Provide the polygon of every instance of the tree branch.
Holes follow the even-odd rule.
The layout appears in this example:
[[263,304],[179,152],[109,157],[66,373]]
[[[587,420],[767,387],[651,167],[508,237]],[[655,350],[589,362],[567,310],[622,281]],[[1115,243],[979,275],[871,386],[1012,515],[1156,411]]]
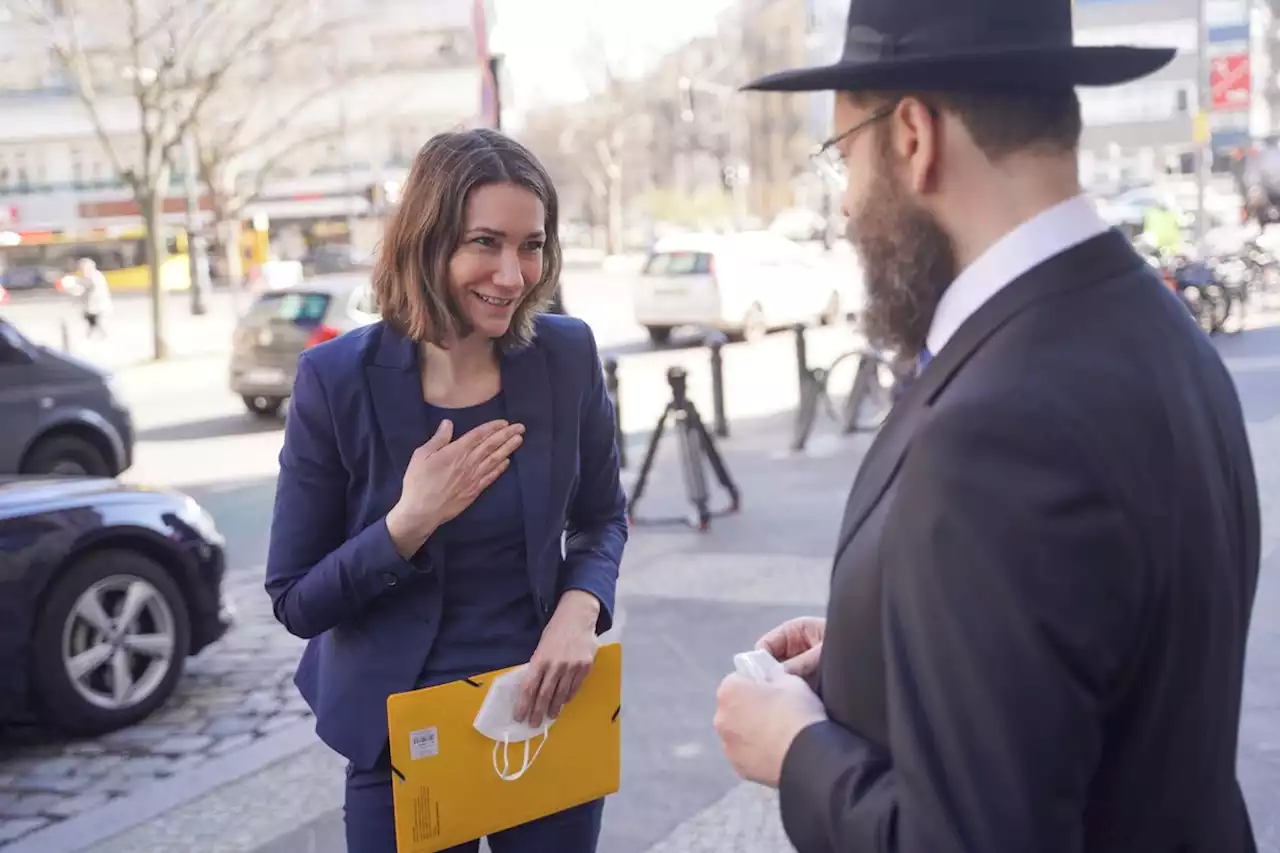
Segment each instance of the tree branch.
[[60,24],[46,13],[40,0],[26,0],[25,6],[30,20],[48,31],[53,52],[66,71],[74,76],[72,88],[77,98],[88,114],[95,136],[103,147],[115,173],[137,193],[148,188],[146,184],[150,176],[139,175],[132,170],[124,167],[98,107],[97,93],[79,35],[77,5],[73,0],[67,0],[65,8],[67,20],[66,28],[68,44],[63,44],[57,37]]
[[237,216],[251,203],[261,196],[267,181],[276,167],[287,158],[299,152],[320,144],[329,142],[341,135],[340,130],[328,129],[295,140],[290,144],[283,147],[258,165],[256,169],[256,175],[250,191],[238,196],[227,204],[225,212],[228,217]]

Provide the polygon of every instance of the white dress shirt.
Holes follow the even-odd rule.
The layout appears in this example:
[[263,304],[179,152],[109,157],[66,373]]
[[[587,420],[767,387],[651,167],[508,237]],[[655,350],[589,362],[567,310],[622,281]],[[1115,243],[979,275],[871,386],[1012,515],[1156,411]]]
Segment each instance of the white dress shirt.
[[967,319],[1004,287],[1028,271],[1054,256],[1107,231],[1109,226],[1098,213],[1092,201],[1086,195],[1079,195],[1045,210],[1008,233],[989,248],[956,278],[939,301],[925,344],[931,356],[935,357]]

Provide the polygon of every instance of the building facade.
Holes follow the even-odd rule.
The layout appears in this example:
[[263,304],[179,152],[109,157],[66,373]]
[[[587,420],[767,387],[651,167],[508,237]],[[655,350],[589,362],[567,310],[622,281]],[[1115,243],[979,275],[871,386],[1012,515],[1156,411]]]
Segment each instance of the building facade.
[[1276,133],[1280,91],[1276,83],[1277,53],[1277,3],[1266,0],[1075,0],[1076,41],[1080,44],[1128,44],[1176,48],[1179,53],[1170,65],[1148,78],[1118,87],[1082,89],[1080,93],[1086,128],[1082,142],[1081,173],[1086,185],[1108,188],[1166,178],[1192,178],[1196,168],[1196,152],[1204,146],[1211,157],[1211,172],[1222,176],[1230,171],[1235,152]]
[[1177,48],[1178,54],[1171,64],[1149,77],[1116,87],[1081,88],[1079,92],[1085,126],[1081,149],[1081,178],[1087,186],[1107,186],[1146,180],[1172,171],[1190,173],[1194,167],[1196,116],[1198,109],[1198,26],[1201,0],[1075,0],[1075,43],[1083,45],[1113,44]]
[[[319,235],[343,236],[344,223],[372,214],[377,191],[402,179],[416,152],[431,134],[457,126],[492,125],[497,119],[485,36],[493,24],[492,0],[314,0],[299,24],[312,32],[309,43],[278,49],[238,64],[236,84],[219,93],[208,124],[192,132],[195,136],[237,140],[219,172],[234,193],[254,199],[239,210],[243,220],[268,221],[272,228],[301,224],[305,241],[315,229]],[[43,25],[11,19],[0,24],[0,232],[21,236],[25,232],[74,232],[138,224],[138,213],[116,167],[128,168],[141,157],[137,101],[129,92],[134,77],[120,63],[121,47],[104,42],[98,53],[84,52],[103,66],[94,72],[101,85],[93,103],[99,119],[95,125],[51,49]],[[165,213],[176,222],[185,221],[184,156],[175,156]],[[326,20],[336,24],[315,35]],[[103,134],[111,141],[110,150],[99,140]]]

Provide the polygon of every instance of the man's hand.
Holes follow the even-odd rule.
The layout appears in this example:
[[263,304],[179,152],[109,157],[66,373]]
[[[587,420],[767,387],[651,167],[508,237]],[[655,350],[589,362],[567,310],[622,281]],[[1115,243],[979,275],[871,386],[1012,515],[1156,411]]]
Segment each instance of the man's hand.
[[811,724],[828,719],[822,702],[801,678],[793,675],[777,676],[767,682],[757,682],[732,673],[723,680],[717,693],[717,711],[713,721],[725,754],[741,778],[777,788],[784,758],[797,735]]
[[807,677],[816,672],[824,639],[826,620],[818,617],[800,617],[786,622],[766,634],[758,641],[756,648],[766,650],[777,660],[782,663],[788,673],[802,677]]

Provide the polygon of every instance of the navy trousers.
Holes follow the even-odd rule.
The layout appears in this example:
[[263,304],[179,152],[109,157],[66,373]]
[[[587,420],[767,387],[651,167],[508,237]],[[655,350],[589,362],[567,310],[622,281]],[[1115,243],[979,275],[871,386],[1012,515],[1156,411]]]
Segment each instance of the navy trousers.
[[[396,853],[392,778],[389,764],[380,761],[374,769],[366,771],[348,769],[345,795],[344,818],[348,853]],[[595,853],[600,830],[604,800],[597,800],[495,834],[487,839],[491,853]],[[451,848],[443,853],[479,853],[479,840]]]

